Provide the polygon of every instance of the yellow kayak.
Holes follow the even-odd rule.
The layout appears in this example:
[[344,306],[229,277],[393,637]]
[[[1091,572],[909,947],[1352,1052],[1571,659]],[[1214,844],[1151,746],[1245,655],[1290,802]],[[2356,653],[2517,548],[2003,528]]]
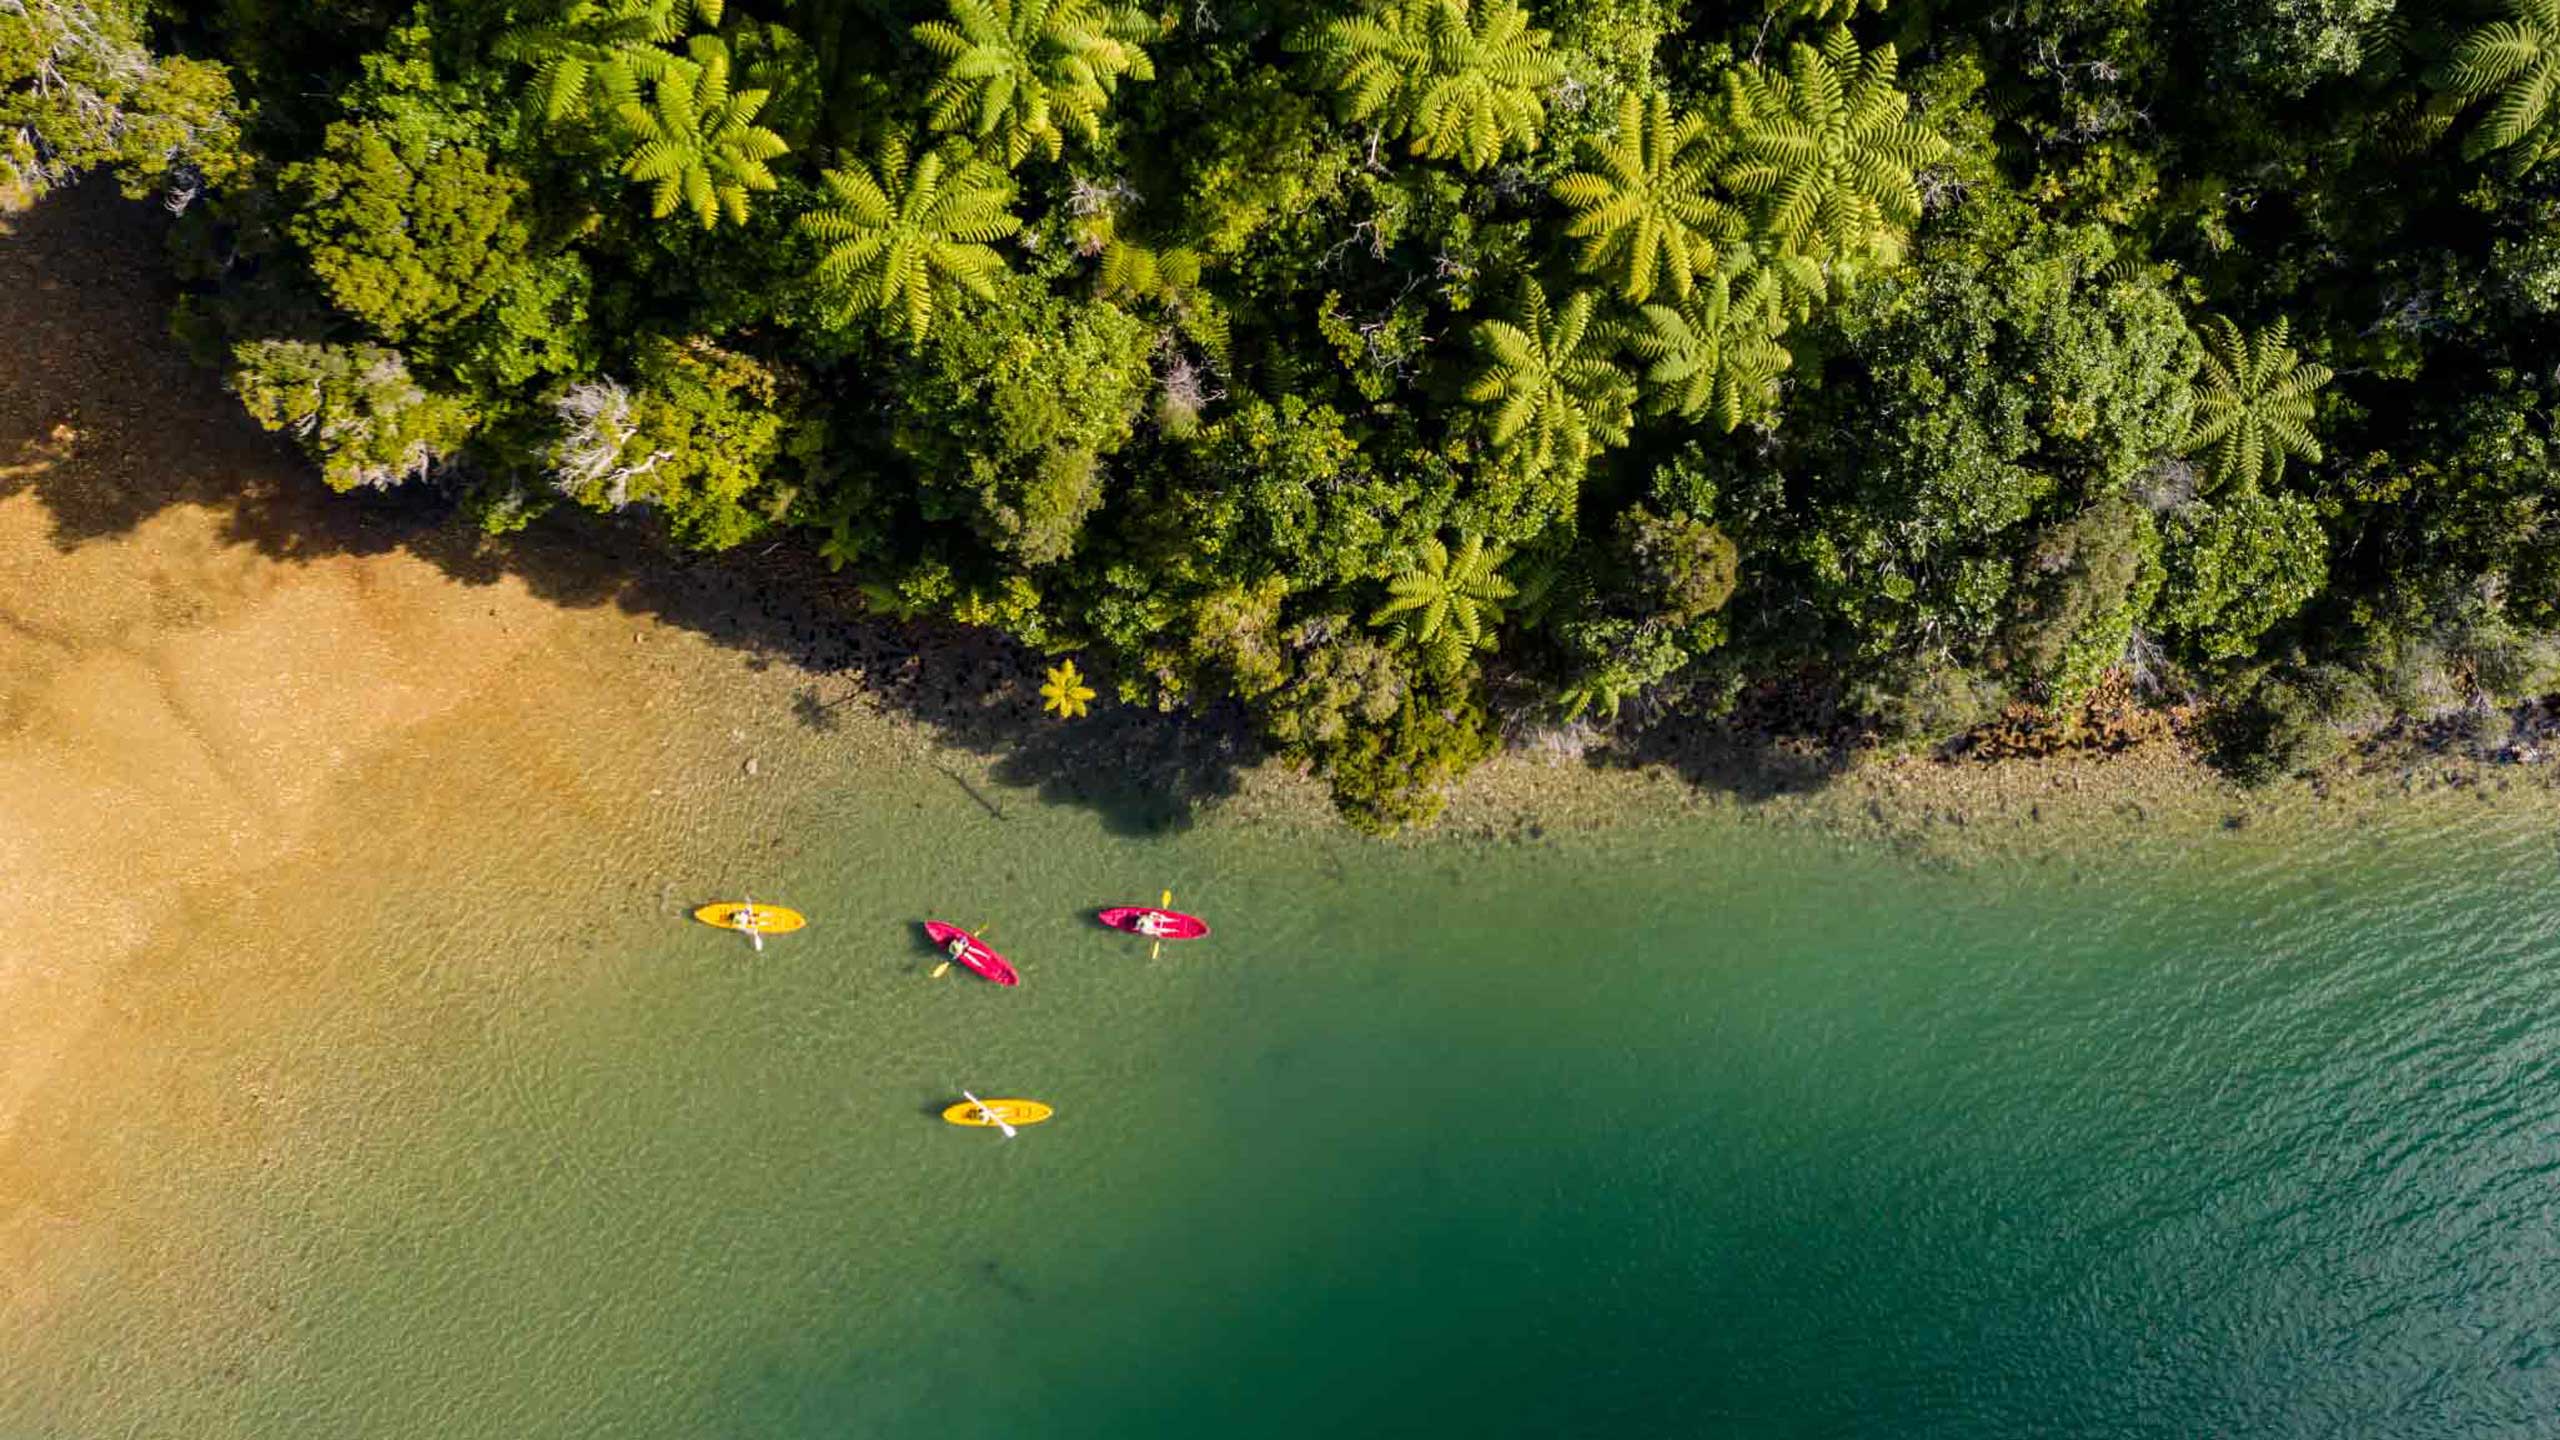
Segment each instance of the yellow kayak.
[[807,923],[803,914],[787,908],[763,903],[719,902],[699,907],[694,913],[695,918],[706,924],[752,934],[780,934],[799,930]]
[[[1040,1123],[1052,1117],[1055,1112],[1052,1106],[1033,1100],[1016,1098],[1000,1098],[978,1102],[965,1100],[951,1105],[942,1112],[942,1118],[954,1125],[985,1127],[1000,1122],[1018,1126]],[[994,1119],[989,1118],[988,1111],[993,1111]]]

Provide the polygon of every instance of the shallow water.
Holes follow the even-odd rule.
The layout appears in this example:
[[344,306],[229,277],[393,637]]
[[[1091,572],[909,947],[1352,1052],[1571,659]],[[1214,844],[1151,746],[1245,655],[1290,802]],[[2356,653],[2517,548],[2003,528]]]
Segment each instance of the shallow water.
[[[309,498],[310,478],[167,344],[150,231],[43,210],[0,248],[0,292],[43,297],[0,335],[0,1401],[0,1440],[1114,1436],[2497,1436],[2548,1433],[2559,1407],[2558,816],[2431,801],[2371,825],[2305,815],[2235,833],[2148,825],[2035,860],[1935,863],[1712,817],[1522,846],[1382,846],[1216,819],[1172,838],[1130,839],[1089,810],[1048,807],[857,713],[824,736],[792,720],[797,678],[566,585],[593,608],[548,603],[507,570],[432,565]],[[1017,992],[931,975],[917,920],[991,921],[1028,978]],[[1156,962],[1084,915],[1169,885],[1220,930]],[[684,918],[691,904],[748,890],[816,917],[760,957]],[[1009,1143],[932,1117],[960,1087],[1049,1099],[1059,1118]]]
[[[1293,1436],[1305,1434],[2488,1435],[2527,1432],[2560,1410],[2555,1184],[2560,849],[2544,819],[2413,811],[2400,826],[2150,836],[2103,853],[1949,868],[1735,821],[1695,821],[1518,847],[1446,842],[1403,848],[1222,823],[1148,840],[974,779],[1001,819],[918,756],[872,747],[864,764],[779,722],[729,729],[715,655],[668,689],[663,725],[582,727],[568,687],[508,732],[477,711],[428,725],[341,782],[310,850],[269,876],[208,895],[120,978],[119,1008],[12,1143],[57,1234],[22,1284],[38,1322],[0,1337],[0,1431],[15,1436]],[[1168,885],[1219,932],[1155,961],[1085,916]],[[931,973],[917,920],[987,921],[1027,977],[1018,992]],[[682,912],[739,888],[808,910],[813,926],[755,956]],[[962,1087],[1048,1099],[1060,1116],[1010,1143],[931,1118]]]

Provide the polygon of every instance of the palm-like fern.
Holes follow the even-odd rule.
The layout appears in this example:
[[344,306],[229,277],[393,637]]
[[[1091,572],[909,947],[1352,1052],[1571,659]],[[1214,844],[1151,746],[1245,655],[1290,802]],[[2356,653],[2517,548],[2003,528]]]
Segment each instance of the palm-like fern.
[[965,130],[980,140],[1001,139],[1006,164],[1017,164],[1037,145],[1054,161],[1062,154],[1063,127],[1072,127],[1091,144],[1099,139],[1099,118],[1120,78],[1153,79],[1152,61],[1137,41],[1150,31],[1144,15],[1133,7],[1109,8],[1098,0],[949,0],[950,19],[924,22],[914,27],[913,36],[946,62],[944,73],[927,96],[935,129]]
[[1546,117],[1540,94],[1563,78],[1562,63],[1547,53],[1548,31],[1533,29],[1519,0],[1370,0],[1359,13],[1335,20],[1296,42],[1315,54],[1325,82],[1342,93],[1346,114],[1354,121],[1373,122],[1387,135],[1408,138],[1411,153],[1433,159],[1454,159],[1473,171],[1493,164],[1508,148],[1534,149]]
[[1612,272],[1627,300],[1642,302],[1651,298],[1658,280],[1667,280],[1676,296],[1688,296],[1696,274],[1715,265],[1718,242],[1731,238],[1736,219],[1709,190],[1730,138],[1695,115],[1675,115],[1666,96],[1657,90],[1648,101],[1630,92],[1622,99],[1615,134],[1589,142],[1595,168],[1566,175],[1553,186],[1554,196],[1577,212],[1565,232],[1584,241],[1579,266],[1587,272]]
[[2289,456],[2316,462],[2323,454],[2310,428],[2315,393],[2329,382],[2333,373],[2322,365],[2301,363],[2289,343],[2289,321],[2283,320],[2250,338],[2224,317],[2212,317],[2203,328],[2204,355],[2181,452],[2207,451],[2207,466],[2215,483],[2276,484]]
[[697,17],[705,26],[718,26],[725,0],[572,0],[549,19],[512,28],[501,35],[493,48],[499,58],[534,65],[534,92],[545,120],[556,123],[584,111],[608,119],[621,104],[636,98],[641,87],[681,63],[679,56],[659,47],[680,37]]
[[1454,556],[1436,536],[1425,540],[1388,581],[1389,600],[1370,617],[1371,626],[1389,626],[1397,639],[1416,645],[1436,671],[1454,673],[1473,650],[1492,648],[1502,616],[1501,605],[1516,589],[1497,573],[1508,552],[1486,546],[1481,536],[1465,536]]
[[1821,264],[1813,258],[1766,241],[1728,246],[1720,263],[1727,271],[1732,314],[1759,327],[1771,339],[1783,334],[1792,324],[1809,319],[1816,305],[1828,298],[1829,286]]
[[1861,11],[1880,12],[1886,8],[1887,0],[1774,0],[1768,7],[1768,17],[1779,23],[1789,25],[1835,22],[1845,23]]
[[621,171],[627,178],[652,186],[652,215],[663,219],[682,205],[707,229],[714,228],[724,212],[733,223],[745,223],[748,192],[774,189],[776,183],[765,162],[787,153],[789,147],[775,132],[752,123],[769,95],[763,89],[730,90],[730,58],[724,43],[706,34],[689,42],[690,62],[657,75],[648,105],[635,98],[623,101],[614,112],[630,146]]
[[1922,208],[1913,173],[1949,154],[1947,141],[1907,119],[1908,97],[1895,87],[1897,60],[1892,45],[1862,54],[1845,29],[1833,29],[1819,48],[1794,42],[1783,74],[1753,63],[1728,73],[1728,91],[1741,132],[1726,180],[1737,192],[1761,198],[1760,228],[1786,247],[1828,262],[1854,263],[1867,256],[1888,261],[1900,252],[1903,229],[1918,220]]
[[2494,102],[2463,143],[2469,159],[2504,149],[2513,168],[2521,173],[2560,152],[2560,0],[2507,0],[2508,18],[2474,28],[2458,42],[2445,66],[2444,80],[2465,102],[2494,94]]
[[1179,312],[1198,300],[1202,272],[1202,257],[1190,246],[1151,247],[1115,234],[1102,248],[1097,276],[1099,292],[1105,295],[1155,301]]
[[848,310],[881,314],[920,342],[952,288],[987,297],[1005,261],[988,243],[1019,230],[1019,221],[1006,210],[1014,191],[1005,173],[984,161],[934,150],[913,158],[903,140],[885,141],[872,167],[826,172],[822,180],[834,203],[800,217],[801,228],[829,245],[818,269],[821,278],[837,288]]
[[1495,406],[1490,434],[1496,447],[1540,470],[1557,463],[1578,468],[1600,443],[1624,444],[1632,421],[1633,381],[1608,355],[1607,337],[1594,321],[1595,295],[1587,290],[1573,293],[1559,310],[1551,311],[1543,289],[1533,280],[1526,283],[1518,321],[1489,319],[1476,326],[1476,337],[1490,363],[1465,392],[1469,400]]
[[1649,364],[1643,376],[1657,411],[1693,418],[1707,414],[1726,432],[1776,407],[1779,375],[1791,364],[1791,356],[1774,338],[1784,325],[1770,323],[1768,296],[1778,289],[1772,268],[1758,264],[1749,251],[1737,248],[1679,304],[1646,304],[1625,334],[1629,349]]

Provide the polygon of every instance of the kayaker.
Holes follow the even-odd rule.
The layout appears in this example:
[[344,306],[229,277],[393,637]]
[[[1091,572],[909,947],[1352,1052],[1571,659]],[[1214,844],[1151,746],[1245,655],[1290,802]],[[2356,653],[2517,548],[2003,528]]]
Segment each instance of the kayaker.
[[965,961],[970,948],[970,943],[966,936],[956,936],[947,943],[946,950],[953,961]]
[[1173,928],[1169,920],[1157,912],[1149,911],[1137,916],[1134,929],[1141,935],[1149,938],[1159,938],[1169,935]]

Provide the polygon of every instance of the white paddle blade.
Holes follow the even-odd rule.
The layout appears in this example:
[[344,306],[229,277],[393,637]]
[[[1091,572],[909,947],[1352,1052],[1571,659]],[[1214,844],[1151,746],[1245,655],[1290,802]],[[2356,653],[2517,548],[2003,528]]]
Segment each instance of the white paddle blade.
[[985,1119],[999,1129],[1005,1139],[1015,1138],[1016,1130],[985,1102],[964,1088],[964,1097],[974,1105]]

